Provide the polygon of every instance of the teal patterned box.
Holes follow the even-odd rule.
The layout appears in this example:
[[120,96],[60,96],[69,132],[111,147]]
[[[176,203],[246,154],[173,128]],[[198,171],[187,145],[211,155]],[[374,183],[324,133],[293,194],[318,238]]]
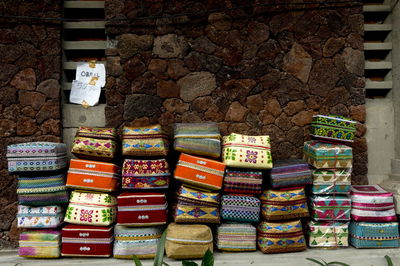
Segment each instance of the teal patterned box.
[[399,226],[398,222],[379,223],[363,222],[356,222],[352,221],[349,228],[350,234],[350,244],[357,248],[395,248],[399,247]]

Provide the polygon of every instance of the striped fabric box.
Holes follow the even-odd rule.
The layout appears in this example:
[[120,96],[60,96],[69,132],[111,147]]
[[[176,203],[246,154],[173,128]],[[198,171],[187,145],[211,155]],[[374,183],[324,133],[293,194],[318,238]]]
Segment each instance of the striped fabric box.
[[213,157],[214,158],[219,158],[221,153],[221,145],[220,140],[221,136],[219,131],[218,124],[213,122],[207,122],[205,123],[179,123],[175,124],[174,131],[174,149],[177,151],[196,155]]
[[60,258],[61,235],[61,231],[51,230],[36,230],[34,231],[29,231],[21,232],[19,236],[19,242],[18,255],[22,257],[33,258]]
[[112,226],[108,227],[93,226],[79,225],[67,224],[62,230],[62,256],[75,257],[110,257],[112,254],[113,228]]
[[114,235],[115,239],[113,253],[114,258],[125,259],[132,259],[132,255],[136,255],[140,259],[154,258],[157,250],[157,246],[159,242],[164,229],[164,227],[156,227],[134,228],[124,226],[120,225],[116,225],[114,229]]
[[46,176],[28,177],[18,177],[18,186],[17,190],[18,200],[21,205],[36,206],[44,206],[53,204],[58,205],[68,203],[69,198],[68,193],[66,188],[63,174],[59,174],[57,175]]
[[233,252],[237,252],[244,251],[242,252],[255,251],[256,249],[256,240],[257,234],[256,229],[252,224],[227,223],[222,225],[218,227],[216,241],[217,239],[217,247],[219,250]]
[[271,170],[271,186],[274,188],[304,186],[312,183],[311,172],[308,163],[302,160],[298,159],[289,159],[287,160],[279,160],[274,162],[274,166]]
[[263,174],[262,171],[253,170],[244,170],[228,168],[225,172],[224,181],[224,189],[223,187],[224,192],[231,193],[246,194],[251,195],[260,194],[262,191]]
[[397,221],[395,210],[394,199],[392,193],[385,190],[378,185],[357,185],[351,187],[351,197],[352,203],[351,216],[352,220],[358,221],[373,222],[390,222]]
[[244,222],[249,223],[254,222],[258,222],[260,218],[260,204],[261,206],[260,200],[254,197],[248,196],[224,195],[221,199],[221,216],[223,220],[229,221]]

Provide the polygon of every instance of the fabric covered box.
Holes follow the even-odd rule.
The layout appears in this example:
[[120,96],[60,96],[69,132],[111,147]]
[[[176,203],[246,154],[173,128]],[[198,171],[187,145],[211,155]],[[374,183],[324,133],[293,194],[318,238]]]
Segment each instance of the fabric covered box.
[[295,221],[287,222],[267,222],[265,221],[261,222],[257,228],[257,244],[259,248],[262,252],[267,254],[274,253],[282,253],[289,252],[302,251],[306,249],[306,244],[301,223],[300,219]]
[[169,180],[170,174],[169,165],[165,159],[151,160],[139,160],[125,159],[123,164],[122,171],[122,188],[125,189],[146,190],[153,189],[167,189],[169,184]]
[[375,222],[356,222],[352,221],[349,226],[350,236],[349,242],[353,246],[357,248],[398,248],[400,243],[399,228],[399,224],[396,222],[374,223]]
[[64,216],[64,212],[62,207],[54,205],[55,206],[44,206],[36,207],[30,206],[18,205],[18,211],[17,216],[18,228],[56,228],[62,224]]
[[174,221],[178,223],[220,223],[219,202],[219,197],[218,193],[204,192],[182,186],[178,191],[178,201],[174,208],[173,217],[174,215]]
[[335,140],[333,141],[353,142],[354,137],[356,130],[356,122],[342,116],[332,115],[314,115],[312,121],[310,129],[310,135],[314,137],[330,141]]
[[335,168],[352,168],[352,161],[353,157],[352,152],[352,148],[345,145],[337,144],[325,143],[312,140],[304,143],[303,154],[303,159],[309,163],[309,164],[318,169]]
[[139,259],[154,258],[156,253],[158,244],[162,235],[164,227],[154,227],[136,228],[132,228],[120,225],[116,225],[114,231],[115,237],[113,255],[115,258],[126,259],[132,259],[132,255],[136,255]]
[[254,197],[248,196],[224,195],[221,199],[221,216],[223,220],[229,221],[244,222],[249,223],[254,222],[258,222],[260,218],[260,204],[261,206],[260,200]]
[[220,140],[221,136],[219,131],[218,124],[213,122],[208,122],[204,123],[179,123],[175,124],[174,129],[174,150],[190,154],[219,158],[221,153],[221,145]]
[[195,224],[191,225],[184,225],[172,223],[167,226],[167,231],[165,248],[167,257],[175,259],[193,259],[202,258],[208,249],[212,252],[213,250],[213,237],[211,229],[208,226]]
[[223,138],[222,161],[229,167],[245,168],[256,169],[271,169],[273,166],[271,153],[270,138],[269,136],[250,136],[233,133]]
[[261,211],[264,219],[268,221],[293,219],[305,217],[309,216],[307,201],[304,189],[296,189],[292,190],[283,191],[273,190],[266,190],[260,198],[262,205]]
[[351,204],[351,200],[348,196],[340,195],[333,196],[329,195],[315,195],[310,198],[310,205],[311,217],[316,220],[320,221],[327,220],[350,220]]
[[79,158],[83,158],[88,159],[104,161],[112,161],[116,155],[118,144],[118,138],[116,130],[113,128],[108,128],[86,127],[81,126],[78,129],[72,145],[72,153]]
[[68,193],[66,188],[63,174],[56,175],[46,176],[43,175],[35,177],[18,177],[18,186],[17,190],[18,200],[21,205],[35,206],[58,205],[68,203],[69,198]]
[[333,221],[323,222],[317,222],[311,220],[308,225],[309,231],[309,247],[331,248],[344,247],[348,247],[349,230],[349,223],[331,222]]
[[350,194],[351,184],[351,175],[352,169],[351,168],[347,169],[316,169],[312,170],[313,184],[311,190],[313,194]]
[[397,217],[396,217],[394,201],[392,193],[385,190],[378,185],[358,185],[356,186],[352,186],[351,191],[351,197],[352,203],[351,216],[352,220],[358,221],[375,222],[388,222],[397,221]]
[[62,230],[62,251],[61,249],[62,256],[66,256],[73,257],[77,256],[82,257],[109,257],[112,255],[113,227],[105,227],[95,226],[79,225],[67,224]]
[[46,171],[57,171],[65,168],[67,164],[66,149],[66,145],[62,143],[46,142],[28,142],[26,143],[15,144],[7,146],[7,151],[8,171],[11,173],[17,172],[30,173],[36,173]]
[[263,172],[259,171],[232,169],[226,168],[225,174],[223,184],[224,184],[223,188],[224,192],[231,193],[246,194],[253,195],[262,193]]
[[94,161],[74,159],[70,159],[70,165],[67,176],[67,181],[66,186],[75,189],[79,188],[97,191],[108,192],[117,191],[119,188],[119,183],[121,178],[120,173],[120,169],[117,165],[110,163]]
[[66,212],[64,221],[70,223],[74,224],[78,224],[98,226],[108,226],[115,222],[116,214],[116,201],[115,197],[105,193],[91,192],[76,191],[72,191],[69,204]]
[[182,153],[179,158],[174,174],[175,179],[187,184],[200,188],[211,190],[219,190],[222,186],[225,167],[223,163],[213,160],[203,158]]
[[122,154],[125,156],[165,156],[168,154],[169,144],[168,137],[162,130],[161,125],[151,125],[153,126],[141,127],[124,127],[122,134]]
[[249,224],[229,223],[227,224],[223,224],[218,227],[216,240],[216,244],[218,249],[224,251],[235,252],[244,251],[242,252],[255,251],[256,249],[256,238],[257,234],[256,229],[253,225]]
[[271,186],[274,188],[304,186],[312,183],[311,172],[308,164],[302,160],[296,159],[289,159],[287,160],[280,160],[274,162],[274,166],[271,170]]
[[33,258],[60,258],[61,235],[61,231],[49,230],[36,230],[34,231],[29,231],[21,232],[19,236],[19,242],[18,255],[22,257]]
[[118,210],[117,223],[121,225],[134,226],[148,226],[161,225],[167,223],[167,204],[165,194],[161,193],[129,193],[125,192],[118,196]]

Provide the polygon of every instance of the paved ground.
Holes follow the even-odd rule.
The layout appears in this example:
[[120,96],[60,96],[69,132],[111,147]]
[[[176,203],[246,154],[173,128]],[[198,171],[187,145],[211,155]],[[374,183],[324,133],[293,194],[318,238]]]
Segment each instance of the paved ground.
[[[309,257],[316,258],[321,258],[328,262],[333,261],[341,261],[353,266],[387,266],[384,256],[387,254],[392,258],[394,266],[400,266],[400,249],[368,249],[358,250],[351,247],[346,249],[332,250],[308,249],[306,252],[278,254],[270,255],[263,254],[259,251],[251,253],[215,253],[215,265],[249,265],[253,266],[264,265],[272,266],[276,265],[283,266],[317,266],[317,264],[305,260]],[[94,265],[99,266],[109,266],[113,264],[118,265],[134,265],[132,261],[128,260],[91,258],[72,258],[50,259],[46,260],[40,259],[31,259],[21,258],[17,256],[15,251],[0,251],[0,265],[15,266],[18,262],[20,266],[54,266],[52,265],[61,266],[83,265],[90,266]],[[169,265],[180,266],[180,262],[167,259],[165,260]],[[152,264],[152,260],[143,260],[143,265],[147,266]]]

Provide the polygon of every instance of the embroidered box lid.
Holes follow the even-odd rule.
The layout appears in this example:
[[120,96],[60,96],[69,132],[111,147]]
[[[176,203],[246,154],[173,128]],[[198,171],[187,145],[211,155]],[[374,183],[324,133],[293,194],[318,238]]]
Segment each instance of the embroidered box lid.
[[343,116],[330,114],[328,115],[323,115],[319,114],[317,115],[313,115],[313,118],[312,123],[324,124],[330,126],[337,126],[339,127],[351,129],[355,131],[356,123],[355,121],[351,120],[350,119]]
[[179,199],[186,201],[188,201],[202,205],[218,206],[219,204],[219,193],[209,192],[204,192],[189,188],[186,187],[182,185],[179,189],[177,193]]
[[66,145],[62,143],[46,142],[28,142],[26,143],[15,144],[7,146],[7,158],[36,157],[66,157]]
[[150,177],[155,175],[160,176],[170,176],[169,166],[167,161],[165,159],[149,160],[141,160],[125,159],[123,163],[122,172],[123,177]]
[[288,202],[301,200],[302,201],[306,200],[305,196],[305,192],[303,188],[299,189],[296,189],[284,191],[276,190],[265,190],[259,199],[263,202],[273,202],[271,203],[278,202]]
[[108,128],[90,127],[80,126],[77,132],[76,136],[80,137],[84,137],[100,139],[104,139],[117,140],[118,138],[117,132],[115,128]]
[[86,240],[101,239],[108,239],[110,243],[113,238],[113,226],[101,226],[83,225],[67,224],[62,230],[62,235],[63,241],[69,239],[80,239],[81,242]]
[[73,204],[92,206],[114,206],[118,203],[115,197],[111,195],[104,193],[92,192],[88,192],[76,190],[71,192],[70,203]]
[[352,199],[355,195],[354,199],[355,199],[359,198],[356,196],[375,197],[373,196],[380,197],[393,197],[393,193],[387,191],[382,188],[381,186],[377,185],[353,185],[351,189],[351,191]]
[[206,122],[202,123],[175,123],[174,128],[174,138],[201,138],[220,139],[220,133],[219,128],[217,123],[213,122]]
[[123,226],[121,225],[116,225],[114,229],[115,240],[139,240],[156,239],[160,238],[163,232],[165,227],[164,226],[148,227],[139,228]]
[[133,193],[125,192],[123,193],[117,197],[118,199],[118,207],[129,206],[142,206],[157,205],[161,205],[166,207],[166,198],[164,193],[143,192],[137,193]]
[[229,146],[238,147],[251,147],[257,149],[270,150],[270,138],[268,135],[262,136],[251,136],[243,135],[236,133],[231,133],[230,135],[226,136],[223,137],[223,146],[226,147],[231,147]]
[[54,205],[52,206],[43,206],[37,207],[21,205],[18,205],[18,212],[17,217],[21,217],[30,216],[30,217],[37,216],[58,216],[63,213],[63,208],[59,206]]
[[143,138],[148,138],[146,137],[153,138],[164,138],[168,139],[168,137],[164,132],[162,129],[161,125],[157,124],[155,125],[148,126],[142,127],[124,127],[123,130],[122,138],[125,139],[129,139],[134,138],[132,139]]

